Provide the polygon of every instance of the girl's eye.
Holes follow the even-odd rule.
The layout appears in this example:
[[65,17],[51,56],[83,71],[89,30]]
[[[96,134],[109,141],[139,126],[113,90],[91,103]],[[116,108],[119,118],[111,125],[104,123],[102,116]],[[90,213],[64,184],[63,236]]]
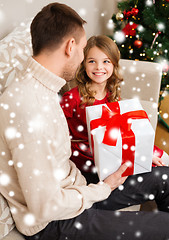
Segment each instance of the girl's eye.
[[94,63],[95,61],[94,60],[90,60],[89,63]]
[[110,60],[105,60],[104,63],[110,63]]

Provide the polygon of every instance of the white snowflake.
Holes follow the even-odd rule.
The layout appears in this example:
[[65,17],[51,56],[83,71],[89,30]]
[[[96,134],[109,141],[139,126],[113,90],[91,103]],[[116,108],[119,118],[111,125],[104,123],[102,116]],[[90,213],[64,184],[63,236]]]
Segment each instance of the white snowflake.
[[128,145],[126,144],[124,144],[123,147],[124,150],[127,150],[128,149]]
[[167,119],[169,117],[168,113],[164,113],[163,116],[164,119]]
[[78,12],[81,17],[82,17],[86,16],[87,12],[88,11],[84,8],[81,8],[81,10],[80,8]]
[[21,150],[24,149],[24,144],[19,144],[18,148]]
[[168,178],[167,174],[163,174],[162,177],[163,180],[167,180]]
[[83,198],[82,194],[78,194],[77,198],[78,196],[78,199],[82,199]]
[[150,194],[149,197],[150,200],[154,200],[155,197],[154,194]]
[[78,156],[79,154],[79,153],[76,149],[73,153],[73,156]]
[[84,128],[82,125],[79,125],[77,128],[78,131],[81,132],[85,129]]
[[41,173],[39,169],[34,169],[33,171],[34,175],[39,176]]
[[8,104],[4,104],[3,107],[6,111],[7,110],[9,109],[9,105]]
[[147,161],[146,160],[146,156],[141,156],[140,160],[143,162]]
[[92,167],[92,172],[95,173],[97,173],[97,167],[95,166]]
[[10,176],[7,174],[4,173],[0,175],[0,185],[5,186],[7,186],[10,182]]
[[159,176],[160,174],[159,170],[158,172],[157,170],[155,173],[155,176]]
[[54,211],[57,211],[58,210],[58,206],[54,205],[53,208]]
[[24,221],[27,226],[31,226],[34,225],[35,221],[35,216],[33,214],[29,213],[30,214],[26,214],[24,217]]
[[130,184],[133,185],[137,184],[136,183],[135,180],[131,179],[133,180],[130,180]]
[[19,132],[16,133],[16,138],[20,138],[21,137],[21,133]]
[[135,73],[136,71],[136,67],[135,66],[131,66],[129,69],[130,73]]
[[133,221],[129,221],[129,225],[131,226],[135,223]]
[[120,211],[116,211],[114,212],[115,216],[119,217],[117,216],[121,216],[121,212]]
[[75,225],[75,229],[76,227],[79,231],[80,230],[84,227],[83,226],[80,222],[75,222],[74,227]]
[[23,164],[22,162],[18,162],[17,165],[18,168],[20,168],[24,165]]
[[151,0],[146,0],[146,2],[145,2],[148,7],[149,7],[153,5],[153,1]]
[[66,174],[64,170],[62,169],[58,169],[60,168],[54,170],[54,177],[59,181],[63,180],[66,176]]
[[112,19],[109,19],[106,26],[107,26],[107,28],[112,30],[113,28],[114,30],[114,23]]
[[14,164],[12,160],[9,160],[8,163],[9,166],[13,166],[13,164]]
[[17,209],[15,207],[11,207],[10,210],[12,214],[16,214],[17,213]]
[[119,133],[119,129],[113,128],[114,129],[110,130],[110,134],[109,132],[111,138],[114,139],[118,139]]
[[124,189],[124,185],[121,185],[117,188],[121,191]]
[[135,151],[135,146],[131,146],[130,150],[131,148],[131,151]]
[[40,115],[35,116],[33,119],[31,119],[33,120],[28,123],[29,127],[29,129],[33,129],[35,131],[36,130],[40,130],[44,128],[45,122],[42,116]]
[[89,160],[87,160],[86,163],[87,166],[91,166],[92,164],[93,163]]
[[132,166],[132,162],[130,161],[129,161],[125,162],[125,163],[127,167],[131,167]]
[[125,34],[121,31],[116,31],[114,34],[114,39],[115,39],[117,43],[123,43],[125,40]]
[[141,237],[142,234],[141,231],[136,231],[135,236],[137,237]]
[[10,191],[9,194],[10,197],[12,197],[16,194],[12,191]]
[[79,146],[81,150],[85,151],[87,148],[87,146],[85,144],[81,143],[80,142]]
[[105,175],[106,174],[108,173],[108,169],[107,168],[103,168],[102,171]]
[[139,176],[137,179],[138,182],[143,182],[143,180],[144,180],[142,176]]

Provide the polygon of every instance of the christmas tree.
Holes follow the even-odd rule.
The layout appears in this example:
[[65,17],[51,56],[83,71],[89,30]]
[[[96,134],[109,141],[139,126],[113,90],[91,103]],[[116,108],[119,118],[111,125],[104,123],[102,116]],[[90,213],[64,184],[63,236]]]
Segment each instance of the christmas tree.
[[169,89],[169,0],[129,0],[125,1],[121,0],[118,4],[119,13],[112,15],[112,23],[114,24],[114,28],[113,35],[109,37],[111,37],[117,44],[120,50],[122,58],[127,59],[159,62],[162,66],[163,70],[161,86],[161,90]]

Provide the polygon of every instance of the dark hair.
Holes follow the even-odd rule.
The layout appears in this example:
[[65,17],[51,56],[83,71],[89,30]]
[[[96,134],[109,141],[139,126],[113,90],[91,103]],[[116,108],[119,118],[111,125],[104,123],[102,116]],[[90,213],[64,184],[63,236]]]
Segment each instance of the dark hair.
[[51,3],[46,6],[36,15],[31,24],[31,31],[32,41],[33,55],[35,56],[39,54],[42,50],[47,49],[52,50],[52,49],[60,46],[63,41],[65,37],[70,36],[74,37],[76,42],[78,43],[82,34],[83,24],[87,22],[81,18],[76,12],[75,10],[64,4],[58,3]]
[[108,96],[108,100],[109,102],[118,101],[120,97],[120,84],[123,80],[123,79],[119,73],[119,68],[120,52],[115,42],[110,38],[104,35],[100,35],[98,36],[94,36],[90,37],[84,50],[84,59],[80,66],[78,71],[76,75],[76,82],[78,86],[79,92],[82,98],[81,105],[80,103],[81,107],[84,104],[91,105],[94,103],[95,99],[95,92],[90,90],[90,88],[92,81],[88,76],[85,69],[86,59],[90,49],[96,46],[97,47],[105,53],[109,58],[114,66],[114,68],[112,76],[107,80],[107,84],[106,87],[109,94]]

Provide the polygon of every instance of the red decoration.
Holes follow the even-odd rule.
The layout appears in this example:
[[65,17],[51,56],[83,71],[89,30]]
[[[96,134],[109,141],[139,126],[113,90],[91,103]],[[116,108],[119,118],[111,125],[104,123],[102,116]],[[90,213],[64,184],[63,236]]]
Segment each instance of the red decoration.
[[136,30],[135,29],[137,28],[138,24],[134,23],[127,23],[126,26],[121,30],[123,31],[125,35],[135,36],[136,34]]
[[104,106],[102,106],[102,115],[100,119],[95,119],[90,122],[90,126],[91,130],[92,130],[99,127],[100,126],[106,126],[104,137],[102,142],[107,145],[114,146],[116,146],[118,136],[113,136],[113,139],[111,136],[111,131],[115,129],[121,131],[122,141],[122,146],[126,145],[129,147],[126,149],[122,149],[122,164],[126,162],[130,162],[131,164],[122,175],[123,176],[125,176],[132,175],[134,171],[134,165],[135,151],[132,151],[130,147],[135,146],[135,135],[131,128],[131,124],[128,119],[139,119],[148,118],[148,117],[145,111],[141,110],[129,112],[122,114],[120,114],[120,107],[118,102],[113,102],[113,104],[111,103],[107,103],[108,108]]
[[131,8],[133,9],[126,11],[125,9],[123,12],[124,17],[128,19],[130,16],[136,16],[138,14],[139,10],[136,8]]
[[124,10],[123,13],[124,17],[128,19],[128,17],[132,16],[131,15],[131,11],[128,11]]
[[134,17],[135,16],[138,14],[139,10],[136,8],[132,8],[131,13]]
[[140,40],[135,40],[134,42],[134,46],[137,48],[141,48],[143,44],[144,43]]

